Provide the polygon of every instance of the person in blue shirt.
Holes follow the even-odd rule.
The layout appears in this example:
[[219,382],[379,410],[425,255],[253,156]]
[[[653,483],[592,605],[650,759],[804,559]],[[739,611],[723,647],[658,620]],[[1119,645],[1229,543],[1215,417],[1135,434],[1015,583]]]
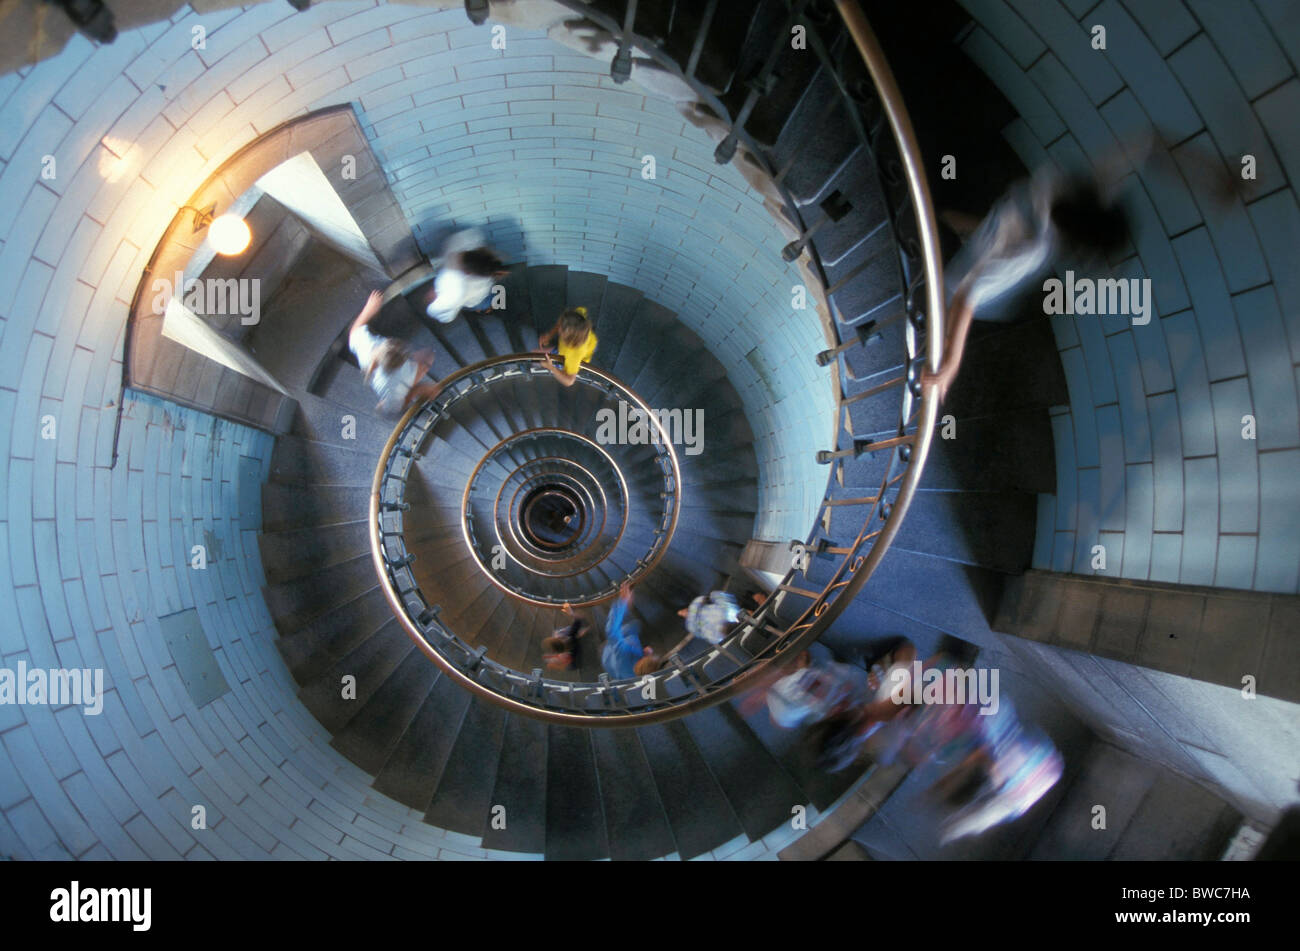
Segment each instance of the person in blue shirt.
[[663,662],[651,648],[642,646],[639,637],[639,623],[627,616],[632,598],[630,586],[625,582],[620,589],[619,596],[611,607],[606,624],[606,641],[602,651],[602,663],[606,672],[614,679],[629,679],[651,673],[659,669]]

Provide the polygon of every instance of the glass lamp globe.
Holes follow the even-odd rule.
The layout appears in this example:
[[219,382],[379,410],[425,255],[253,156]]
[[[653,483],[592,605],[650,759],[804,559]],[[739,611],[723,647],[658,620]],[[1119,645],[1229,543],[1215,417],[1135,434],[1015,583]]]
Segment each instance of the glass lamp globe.
[[245,221],[237,215],[228,213],[215,218],[209,227],[208,239],[215,251],[219,254],[230,256],[241,254],[251,242],[251,230]]

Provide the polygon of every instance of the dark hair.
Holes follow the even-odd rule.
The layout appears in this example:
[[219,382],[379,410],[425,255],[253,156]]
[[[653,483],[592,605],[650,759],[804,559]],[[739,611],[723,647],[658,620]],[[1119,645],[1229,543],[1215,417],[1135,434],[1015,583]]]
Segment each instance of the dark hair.
[[544,653],[566,653],[569,649],[569,645],[566,638],[558,636],[549,636],[542,640],[541,646]]
[[1051,218],[1068,251],[1076,254],[1109,256],[1119,252],[1130,238],[1131,230],[1127,214],[1118,201],[1110,201],[1103,198],[1095,182],[1086,180],[1076,180],[1067,185],[1052,201]]
[[462,252],[461,257],[462,268],[466,274],[482,277],[490,277],[503,268],[503,263],[493,252],[486,248],[480,248]]

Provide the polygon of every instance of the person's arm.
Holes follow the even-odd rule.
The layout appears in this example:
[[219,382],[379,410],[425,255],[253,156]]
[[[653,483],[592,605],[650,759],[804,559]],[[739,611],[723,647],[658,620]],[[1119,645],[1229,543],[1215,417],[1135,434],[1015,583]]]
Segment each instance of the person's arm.
[[922,387],[935,383],[939,389],[938,399],[942,403],[951,384],[959,371],[966,340],[975,311],[969,300],[970,280],[969,276],[957,289],[947,313],[950,320],[946,333],[943,360],[938,371],[932,374],[927,367],[921,374]]
[[382,306],[382,292],[375,290],[370,293],[364,306],[349,328],[349,336],[359,327],[366,326],[379,312]]
[[435,352],[431,349],[425,348],[412,353],[410,359],[416,362],[417,366],[417,379],[421,379],[427,375],[436,358]]
[[621,641],[621,632],[625,622],[625,618],[630,604],[630,598],[623,597],[623,591],[620,589],[620,596],[611,606],[605,624],[606,637],[616,641]]
[[588,629],[589,623],[587,619],[576,612],[570,603],[566,602],[562,606],[562,610],[565,615],[571,618],[574,625],[573,634],[574,638],[584,636]]
[[553,377],[560,382],[563,386],[570,387],[574,385],[577,380],[577,375],[568,373],[556,366],[552,360],[550,354],[544,352],[543,356],[546,367]]
[[410,388],[403,402],[403,410],[418,400],[432,400],[438,396],[442,388],[441,383],[435,382],[425,382],[416,384]]
[[544,351],[550,348],[558,332],[558,323],[540,335],[538,341],[539,349]]

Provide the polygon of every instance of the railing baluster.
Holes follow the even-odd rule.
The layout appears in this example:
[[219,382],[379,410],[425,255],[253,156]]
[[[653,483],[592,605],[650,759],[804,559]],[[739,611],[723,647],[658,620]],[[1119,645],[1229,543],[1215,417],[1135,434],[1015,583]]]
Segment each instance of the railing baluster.
[[906,381],[904,376],[895,377],[852,396],[841,400],[841,406],[847,406],[854,403],[885,392],[900,386]]
[[859,506],[875,504],[878,500],[878,496],[871,496],[867,497],[841,498],[824,498],[822,502],[823,506],[828,507]]
[[620,84],[627,82],[631,78],[633,51],[633,30],[637,7],[637,0],[627,0],[622,32],[616,53],[611,63],[611,77],[615,83]]
[[726,136],[715,149],[715,161],[719,164],[726,164],[733,159],[739,141],[738,130],[743,128],[760,98],[772,92],[776,83],[772,73],[777,60],[784,51],[789,40],[792,25],[799,16],[808,0],[796,0],[794,7],[783,28],[778,32],[758,74],[748,81],[749,90],[741,108],[731,123],[732,127]]
[[702,16],[701,23],[692,46],[684,73],[688,80],[694,77],[719,0],[707,0],[706,6]]

